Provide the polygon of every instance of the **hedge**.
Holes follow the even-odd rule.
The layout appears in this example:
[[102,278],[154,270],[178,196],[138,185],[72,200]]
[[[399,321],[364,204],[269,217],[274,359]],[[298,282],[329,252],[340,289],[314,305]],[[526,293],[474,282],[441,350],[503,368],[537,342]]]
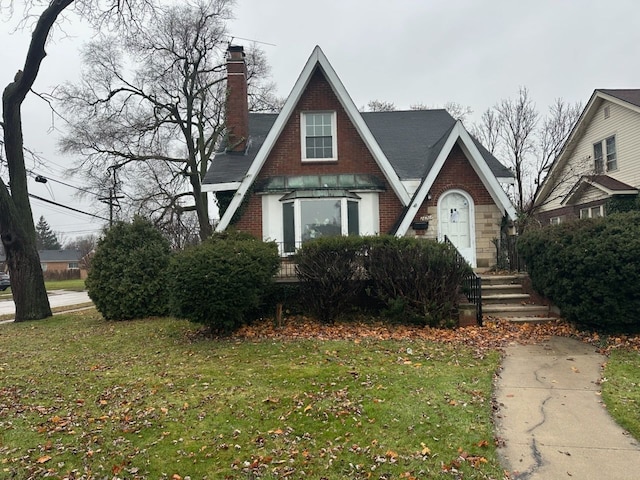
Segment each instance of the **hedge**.
[[628,212],[595,219],[586,219],[527,232],[518,241],[518,251],[526,260],[533,288],[551,300],[561,310],[563,317],[581,326],[610,331],[637,331],[640,327],[640,296],[637,289],[640,284],[640,212]]

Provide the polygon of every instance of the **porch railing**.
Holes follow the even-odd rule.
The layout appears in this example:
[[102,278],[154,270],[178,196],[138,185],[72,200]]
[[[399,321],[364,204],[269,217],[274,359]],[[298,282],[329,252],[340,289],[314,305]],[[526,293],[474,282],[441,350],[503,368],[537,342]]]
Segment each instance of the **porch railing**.
[[[470,270],[463,279],[463,291],[470,303],[474,304],[476,308],[476,318],[478,326],[482,326],[482,307],[481,278],[472,270]],[[468,261],[463,257],[455,246],[445,234],[444,242],[452,247],[454,252],[455,252],[457,265],[469,265]]]

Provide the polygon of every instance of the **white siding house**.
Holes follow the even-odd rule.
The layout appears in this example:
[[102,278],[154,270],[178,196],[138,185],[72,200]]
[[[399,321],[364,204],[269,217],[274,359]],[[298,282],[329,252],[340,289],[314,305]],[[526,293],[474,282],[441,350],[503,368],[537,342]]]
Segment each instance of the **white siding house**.
[[571,219],[604,215],[606,201],[613,197],[637,196],[640,186],[640,89],[625,90],[595,90],[561,152],[551,167],[535,200],[538,216],[543,224],[558,223]]

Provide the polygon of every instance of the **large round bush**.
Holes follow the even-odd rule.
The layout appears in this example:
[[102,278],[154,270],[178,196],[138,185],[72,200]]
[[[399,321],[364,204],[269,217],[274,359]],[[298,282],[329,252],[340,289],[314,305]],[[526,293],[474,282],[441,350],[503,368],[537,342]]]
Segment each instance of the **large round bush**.
[[108,320],[123,320],[168,314],[168,294],[166,274],[170,258],[170,245],[163,236],[146,220],[138,217],[131,223],[118,223],[111,227],[98,243],[86,283],[87,290],[98,311]]
[[171,263],[172,295],[172,307],[174,315],[207,325],[213,332],[230,332],[241,326],[247,320],[246,316],[259,307],[265,295],[269,292],[279,265],[279,258],[276,243],[266,243],[244,234],[227,233],[220,235],[216,235],[199,245],[185,250],[175,255]]

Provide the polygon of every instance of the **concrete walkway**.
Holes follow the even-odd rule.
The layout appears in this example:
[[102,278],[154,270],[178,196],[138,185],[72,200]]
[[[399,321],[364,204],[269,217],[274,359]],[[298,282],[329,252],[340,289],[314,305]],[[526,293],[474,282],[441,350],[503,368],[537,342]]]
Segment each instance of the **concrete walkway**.
[[561,479],[634,480],[640,478],[640,445],[612,420],[601,401],[599,382],[605,357],[596,353],[595,348],[573,339],[554,337],[549,341],[536,345],[515,345],[507,348],[502,370],[497,381],[496,399],[499,406],[496,416],[497,434],[506,444],[498,450],[503,464],[513,480],[556,480]]

